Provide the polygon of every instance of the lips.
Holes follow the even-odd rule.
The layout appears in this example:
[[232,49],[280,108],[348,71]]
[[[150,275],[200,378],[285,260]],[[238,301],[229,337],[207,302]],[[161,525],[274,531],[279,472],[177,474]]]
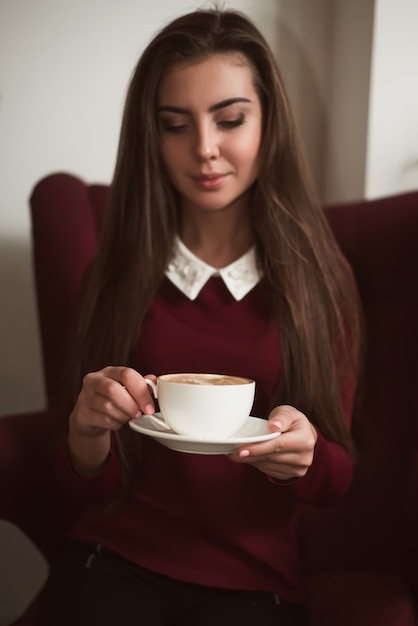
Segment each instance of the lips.
[[216,174],[202,175],[193,178],[197,185],[206,189],[213,189],[221,186],[225,179],[227,175],[219,173],[214,173]]

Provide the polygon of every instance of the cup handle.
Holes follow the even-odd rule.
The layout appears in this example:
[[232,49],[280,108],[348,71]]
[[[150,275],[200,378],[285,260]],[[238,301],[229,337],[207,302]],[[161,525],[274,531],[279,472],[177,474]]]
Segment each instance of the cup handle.
[[155,398],[158,399],[158,388],[157,384],[153,381],[147,378],[144,378],[145,381],[148,386],[150,387]]

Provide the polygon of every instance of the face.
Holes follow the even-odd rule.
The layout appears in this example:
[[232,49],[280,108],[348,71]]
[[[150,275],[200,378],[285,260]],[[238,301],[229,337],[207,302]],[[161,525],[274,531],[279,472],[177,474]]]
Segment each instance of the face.
[[213,56],[198,63],[176,65],[161,81],[158,97],[158,110],[161,153],[171,182],[181,196],[183,208],[217,211],[232,206],[246,206],[248,191],[257,177],[259,148],[261,140],[262,114],[260,101],[254,86],[252,69],[244,56],[236,54]]

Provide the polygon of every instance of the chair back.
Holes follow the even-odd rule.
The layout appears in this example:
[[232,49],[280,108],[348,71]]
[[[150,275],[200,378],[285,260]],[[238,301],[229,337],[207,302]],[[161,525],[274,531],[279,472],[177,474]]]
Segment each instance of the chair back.
[[33,189],[30,199],[34,272],[36,290],[45,384],[48,406],[53,406],[58,401],[71,328],[78,303],[84,275],[95,251],[100,225],[107,205],[109,186],[102,184],[88,185],[78,177],[65,173],[54,173],[40,180]]

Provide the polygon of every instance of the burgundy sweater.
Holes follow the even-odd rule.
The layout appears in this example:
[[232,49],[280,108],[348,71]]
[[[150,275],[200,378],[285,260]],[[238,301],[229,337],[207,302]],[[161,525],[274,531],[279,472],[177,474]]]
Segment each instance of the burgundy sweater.
[[[72,538],[97,541],[137,564],[160,573],[193,583],[233,589],[270,591],[289,601],[304,602],[304,595],[299,582],[296,525],[299,502],[321,505],[336,500],[348,489],[352,476],[352,463],[348,454],[338,445],[327,440],[319,433],[312,466],[304,477],[287,485],[278,484],[254,467],[234,463],[225,455],[199,455],[172,451],[148,437],[132,433],[143,438],[144,460],[131,498],[116,514],[102,514],[102,502],[114,492],[118,479],[118,461],[113,449],[108,463],[100,475],[91,481],[78,477],[72,469],[67,452],[57,456],[57,478],[76,507],[83,501],[86,507],[71,531]],[[276,402],[275,389],[282,366],[276,328],[263,303],[261,284],[256,285],[240,302],[233,299],[220,277],[211,277],[195,301],[189,300],[166,278],[144,322],[132,365],[143,374],[159,374],[179,371],[218,372],[249,377],[256,380],[256,396],[252,415],[266,418]],[[347,422],[351,420],[351,391],[346,389]]]

